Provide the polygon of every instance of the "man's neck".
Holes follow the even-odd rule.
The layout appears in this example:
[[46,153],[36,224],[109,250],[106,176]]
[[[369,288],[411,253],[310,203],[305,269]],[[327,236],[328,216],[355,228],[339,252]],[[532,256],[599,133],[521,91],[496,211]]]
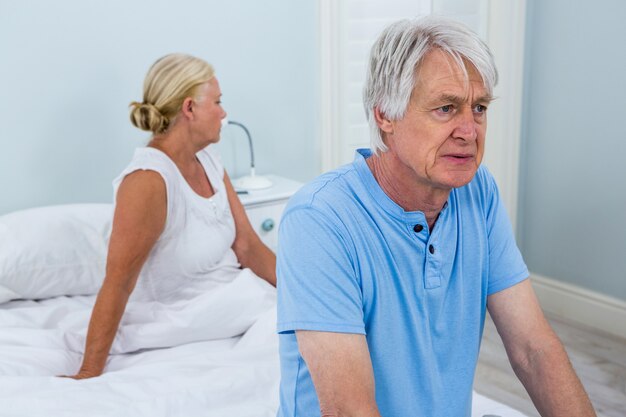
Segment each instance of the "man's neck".
[[406,211],[420,211],[424,213],[430,230],[432,230],[441,211],[448,199],[451,190],[436,188],[427,185],[420,182],[413,171],[402,163],[388,151],[388,153],[374,154],[366,160],[368,166],[377,182],[387,196]]

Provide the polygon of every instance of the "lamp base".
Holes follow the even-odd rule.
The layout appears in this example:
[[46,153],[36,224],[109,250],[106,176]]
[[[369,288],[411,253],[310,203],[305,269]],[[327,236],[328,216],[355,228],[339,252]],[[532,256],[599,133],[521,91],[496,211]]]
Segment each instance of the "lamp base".
[[257,190],[269,188],[272,186],[272,182],[268,179],[264,177],[260,176],[255,176],[250,175],[242,177],[233,180],[233,185],[236,189],[247,190]]

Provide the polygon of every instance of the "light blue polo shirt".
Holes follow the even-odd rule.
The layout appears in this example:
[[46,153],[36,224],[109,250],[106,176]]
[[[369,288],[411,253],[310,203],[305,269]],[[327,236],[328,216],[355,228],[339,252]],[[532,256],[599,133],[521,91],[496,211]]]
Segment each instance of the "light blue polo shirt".
[[321,176],[303,188],[290,201],[282,218],[279,233],[278,272],[278,326],[280,345],[281,375],[279,417],[307,417],[320,415],[318,399],[307,367],[299,352],[294,330],[307,330],[365,334],[374,370],[377,404],[382,417],[444,417],[471,416],[472,386],[485,316],[487,296],[516,284],[528,277],[528,271],[515,242],[506,212],[500,200],[496,184],[486,168],[481,167],[469,185],[452,190],[431,234],[423,212],[406,212],[386,195],[375,180],[365,160],[372,153],[368,150],[358,150],[355,162]]

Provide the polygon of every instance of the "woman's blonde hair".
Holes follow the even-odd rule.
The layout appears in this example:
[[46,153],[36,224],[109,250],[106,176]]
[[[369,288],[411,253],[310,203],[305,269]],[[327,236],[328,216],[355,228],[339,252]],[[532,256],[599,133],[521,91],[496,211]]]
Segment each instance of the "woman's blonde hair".
[[156,61],[147,73],[144,83],[143,102],[131,102],[130,121],[138,128],[158,134],[165,132],[181,109],[183,101],[188,97],[197,98],[199,87],[214,77],[214,70],[212,66],[203,60],[190,55],[176,53],[167,55]]

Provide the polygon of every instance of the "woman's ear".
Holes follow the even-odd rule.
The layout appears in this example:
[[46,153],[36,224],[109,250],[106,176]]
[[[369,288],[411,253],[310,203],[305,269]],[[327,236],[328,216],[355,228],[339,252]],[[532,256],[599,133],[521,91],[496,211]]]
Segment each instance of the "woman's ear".
[[194,118],[195,113],[195,107],[194,109],[195,104],[194,100],[190,97],[188,97],[183,101],[181,111],[184,116],[190,120]]
[[374,109],[374,114],[375,120],[380,130],[384,132],[389,134],[393,133],[393,126],[392,122],[388,119],[386,117],[380,110],[377,106]]

